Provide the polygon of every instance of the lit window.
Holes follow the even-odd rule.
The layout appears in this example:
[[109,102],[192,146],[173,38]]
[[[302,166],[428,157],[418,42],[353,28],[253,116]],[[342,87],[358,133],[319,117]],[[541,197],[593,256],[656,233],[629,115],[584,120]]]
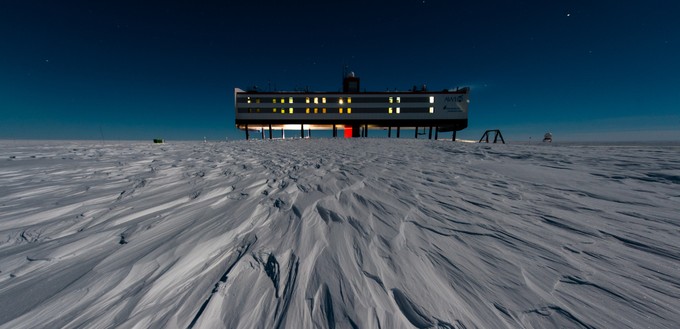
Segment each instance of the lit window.
[[251,103],[251,98],[249,97],[247,97],[247,103],[251,104],[249,103]]
[[306,114],[309,114],[310,112],[310,108],[306,108]]
[[430,107],[429,109],[429,113],[434,113],[434,107]]
[[310,98],[308,97],[306,97],[306,103],[309,104],[310,102]]
[[293,97],[289,97],[289,103],[292,104],[293,102]]
[[276,113],[277,112],[277,108],[273,108],[273,113]]
[[352,103],[352,98],[350,97],[347,98],[347,103],[350,104]]
[[314,108],[314,114],[317,114],[318,112],[318,108]]
[[289,108],[289,114],[293,114],[293,108],[291,108],[293,107]]
[[339,99],[339,104],[343,104],[343,99],[341,96]]
[[323,108],[322,110],[322,114],[323,112],[325,115],[326,111],[326,108]]
[[277,103],[277,99],[274,98],[273,101],[273,103]]
[[388,113],[391,114],[393,113],[393,111],[392,107],[389,107],[388,109]]
[[351,114],[352,109],[351,108],[347,108],[347,114]]
[[318,104],[318,97],[314,97],[314,104]]
[[326,103],[326,97],[323,97],[322,99],[322,103]]
[[256,103],[260,103],[260,99],[258,99],[260,98],[256,99]]
[[434,96],[430,96],[429,99],[429,103],[434,103]]
[[343,112],[343,108],[339,108],[339,114],[342,114]]
[[389,103],[393,103],[393,97],[389,97]]
[[280,101],[282,104],[285,103],[285,99],[283,98],[281,98]]
[[285,109],[283,108],[281,108],[281,114],[285,114]]
[[400,114],[400,107],[397,107],[396,109],[396,113],[399,114]]
[[400,103],[400,97],[397,97],[396,99],[397,103]]

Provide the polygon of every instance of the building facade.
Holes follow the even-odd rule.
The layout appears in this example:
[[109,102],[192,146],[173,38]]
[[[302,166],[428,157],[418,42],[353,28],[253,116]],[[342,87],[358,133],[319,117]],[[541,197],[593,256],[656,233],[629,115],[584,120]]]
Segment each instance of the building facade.
[[235,111],[235,123],[238,129],[245,130],[247,139],[249,130],[259,130],[263,132],[268,129],[271,138],[271,129],[299,129],[303,137],[305,130],[332,129],[334,138],[337,134],[338,129],[343,129],[345,137],[356,137],[367,136],[369,129],[388,128],[391,134],[392,128],[396,128],[398,137],[400,128],[434,127],[437,132],[462,130],[467,127],[468,119],[469,88],[464,88],[434,92],[425,89],[409,91],[385,92],[359,92],[359,78],[350,75],[343,80],[343,92],[262,92],[254,90],[246,91],[238,88],[234,89]]

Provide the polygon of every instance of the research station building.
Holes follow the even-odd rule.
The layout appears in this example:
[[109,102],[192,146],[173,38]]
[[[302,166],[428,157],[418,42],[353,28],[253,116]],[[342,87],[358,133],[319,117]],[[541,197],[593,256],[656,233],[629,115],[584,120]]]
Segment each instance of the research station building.
[[236,128],[246,131],[246,139],[250,138],[250,132],[257,131],[265,138],[265,131],[271,139],[273,130],[299,130],[302,138],[307,130],[311,136],[311,130],[333,130],[333,137],[338,137],[338,131],[342,128],[344,137],[367,137],[370,129],[387,129],[389,137],[400,137],[401,128],[415,129],[417,139],[419,128],[429,128],[430,139],[434,128],[435,140],[440,132],[453,132],[452,137],[455,141],[455,133],[467,127],[468,121],[469,87],[452,90],[428,91],[425,87],[408,91],[360,92],[360,79],[350,72],[343,80],[343,92],[287,91],[263,92],[255,89],[246,91],[238,88],[234,90]]

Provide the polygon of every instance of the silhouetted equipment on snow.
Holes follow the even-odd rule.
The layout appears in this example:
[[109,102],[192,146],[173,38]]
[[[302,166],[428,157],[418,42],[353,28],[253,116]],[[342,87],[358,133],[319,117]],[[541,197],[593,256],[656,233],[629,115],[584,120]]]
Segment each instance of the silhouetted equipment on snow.
[[165,142],[164,141],[163,139],[153,139],[153,142],[157,144],[161,144]]
[[493,140],[493,143],[497,143],[497,141],[500,137],[500,141],[504,144],[505,144],[504,140],[500,131],[501,130],[496,129],[494,130],[486,130],[480,139],[479,142],[480,144],[483,140],[484,142],[489,143],[490,134],[495,133]]
[[388,129],[388,137],[392,136],[392,127],[397,127],[397,138],[402,128],[415,129],[418,137],[418,127],[429,128],[428,137],[432,138],[433,127],[436,140],[441,132],[451,132],[454,141],[456,132],[467,127],[468,121],[469,87],[430,92],[425,86],[407,91],[365,92],[360,90],[360,79],[351,72],[343,77],[342,92],[305,91],[262,91],[256,88],[250,88],[247,92],[236,87],[234,91],[235,109],[235,123],[237,128],[245,131],[247,140],[250,136],[249,130],[269,129],[271,138],[271,129],[300,130],[300,138],[305,138],[305,130],[332,129],[334,138],[339,136],[338,128],[343,129],[345,137],[368,137],[368,129]]
[[553,137],[551,133],[549,132],[548,132],[544,135],[543,142],[552,142],[552,137]]

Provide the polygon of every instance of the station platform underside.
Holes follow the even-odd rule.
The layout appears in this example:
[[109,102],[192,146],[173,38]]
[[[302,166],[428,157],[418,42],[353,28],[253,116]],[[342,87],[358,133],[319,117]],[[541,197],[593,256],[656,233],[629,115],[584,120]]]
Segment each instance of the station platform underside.
[[380,129],[392,127],[409,129],[420,127],[437,127],[440,132],[449,131],[457,131],[465,129],[468,124],[468,120],[404,120],[396,121],[374,120],[348,121],[335,121],[331,122],[327,121],[309,120],[295,122],[287,121],[257,120],[236,120],[236,127],[241,130],[252,129],[274,129],[297,130],[301,129],[308,130],[321,130],[342,129],[345,127],[363,127],[369,129]]
[[431,140],[433,130],[435,140],[440,132],[453,132],[452,140],[455,140],[456,132],[467,127],[467,119],[458,119],[456,120],[411,120],[389,121],[379,120],[345,121],[337,121],[333,122],[325,121],[307,121],[301,122],[261,120],[247,120],[237,121],[236,125],[240,130],[244,130],[246,134],[246,139],[249,139],[251,131],[260,133],[263,140],[265,137],[265,131],[268,131],[268,135],[271,140],[273,130],[299,130],[301,139],[305,137],[305,131],[310,132],[307,136],[311,136],[312,130],[333,130],[333,137],[340,137],[339,131],[343,130],[343,136],[347,138],[354,137],[368,137],[368,131],[374,129],[388,129],[388,137],[392,137],[392,128],[394,128],[397,138],[401,136],[400,129],[416,129],[415,138],[418,138],[418,128],[429,128],[429,137]]

